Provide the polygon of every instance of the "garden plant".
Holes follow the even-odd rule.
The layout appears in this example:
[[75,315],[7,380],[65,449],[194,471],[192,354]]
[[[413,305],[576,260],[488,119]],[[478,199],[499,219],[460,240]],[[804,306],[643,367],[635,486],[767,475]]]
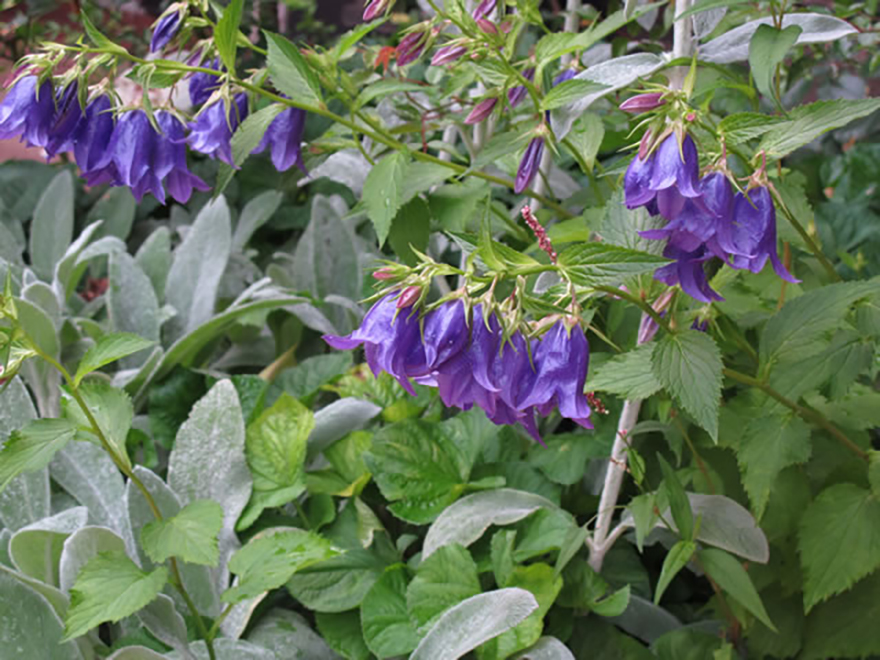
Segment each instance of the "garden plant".
[[0,110],[0,140],[19,139],[45,160],[0,163],[0,658],[71,660],[589,659],[880,658],[880,140],[878,1],[801,3],[784,0],[628,0],[603,6],[530,0],[370,0],[357,26],[336,37],[315,18],[315,2],[180,0],[164,6],[148,33],[118,35],[100,7],[83,2],[74,31],[41,41],[20,27],[27,51],[10,71]]

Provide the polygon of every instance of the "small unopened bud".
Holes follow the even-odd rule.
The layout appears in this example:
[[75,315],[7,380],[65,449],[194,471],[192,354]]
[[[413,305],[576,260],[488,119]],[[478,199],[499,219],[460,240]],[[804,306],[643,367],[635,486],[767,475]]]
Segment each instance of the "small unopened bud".
[[621,110],[634,114],[638,114],[653,110],[661,106],[665,103],[662,99],[662,93],[647,93],[634,96],[626,100],[619,106]]
[[471,125],[480,123],[489,117],[497,104],[498,99],[494,97],[483,100],[474,107],[465,120],[465,124]]
[[513,27],[513,20],[506,20],[501,22],[499,26],[500,30],[505,34],[509,34]]
[[[520,85],[512,88],[508,91],[508,101],[511,107],[514,108],[525,99],[528,92],[524,85]],[[531,82],[534,79],[535,71],[534,67],[524,70],[522,76]]]
[[473,10],[472,17],[476,20],[484,18],[496,10],[497,0],[484,0]]
[[402,39],[396,49],[396,57],[398,66],[403,67],[417,60],[421,55],[428,38],[427,31],[423,30],[419,30],[408,34]]
[[371,0],[365,8],[363,15],[363,20],[367,21],[371,21],[381,14],[384,14],[393,3],[393,0]]
[[418,286],[414,285],[404,289],[400,295],[397,302],[397,308],[402,309],[410,307],[418,300],[422,292],[422,288]]
[[652,140],[651,132],[649,128],[644,134],[641,140],[639,148],[638,157],[639,159],[644,160],[648,153]]
[[514,191],[516,194],[520,194],[529,187],[531,183],[538,171],[544,150],[544,138],[537,137],[532,139],[526,149],[523,157],[518,168]]
[[395,278],[396,276],[392,268],[390,267],[383,267],[378,270],[374,271],[372,275],[374,279],[379,280],[390,280]]
[[485,18],[480,18],[476,20],[478,26],[484,33],[489,34],[497,34],[498,30],[493,22]]
[[460,58],[467,52],[467,48],[463,46],[446,46],[437,50],[430,63],[434,66],[439,66],[456,61]]

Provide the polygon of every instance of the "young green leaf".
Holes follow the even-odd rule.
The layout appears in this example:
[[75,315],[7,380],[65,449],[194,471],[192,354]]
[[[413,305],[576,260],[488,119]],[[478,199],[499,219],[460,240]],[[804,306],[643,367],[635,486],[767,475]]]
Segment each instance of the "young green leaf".
[[291,529],[253,539],[233,555],[229,563],[229,570],[238,576],[238,583],[223,593],[222,598],[223,602],[232,604],[256,597],[268,591],[283,586],[298,570],[338,555],[338,551],[334,550],[329,541],[314,533]]
[[171,557],[177,557],[186,562],[211,566],[216,566],[219,558],[217,537],[223,525],[223,510],[219,504],[210,500],[197,500],[186,506],[175,516],[152,522],[144,526],[141,532],[141,543],[144,550],[153,562],[159,564]]
[[271,124],[274,120],[285,108],[284,104],[276,103],[267,106],[250,115],[239,125],[231,139],[231,150],[235,168],[226,163],[222,163],[218,169],[217,181],[214,187],[214,197],[217,198],[226,188],[238,170],[257,147]]
[[601,242],[577,243],[565,250],[558,256],[558,264],[569,276],[575,284],[586,286],[616,282],[623,278],[651,272],[667,264],[669,260],[661,256]]
[[79,363],[73,383],[78,386],[84,377],[106,365],[150,347],[156,343],[131,333],[116,333],[103,336],[88,350]]
[[824,489],[802,515],[798,539],[798,545],[804,576],[804,606],[807,613],[816,605],[831,596],[843,592],[880,566],[880,500],[869,491],[849,483],[839,483]]
[[653,344],[645,344],[627,352],[616,355],[588,375],[588,388],[593,391],[609,392],[626,399],[646,399],[661,389],[662,385],[652,371],[652,356],[654,348]]
[[663,483],[675,524],[682,539],[687,540],[693,540],[694,527],[693,514],[688,497],[674,470],[662,456],[657,456],[664,478]]
[[313,413],[286,393],[281,395],[274,405],[263,413],[248,427],[245,448],[248,463],[254,482],[251,498],[238,524],[238,529],[247,529],[265,508],[281,506],[298,497],[305,489],[304,461],[306,457],[307,440],[315,424]]
[[752,36],[749,46],[749,62],[756,85],[762,95],[776,97],[772,84],[777,66],[782,62],[787,52],[796,42],[802,31],[801,27],[792,24],[781,30],[769,25],[760,25]]
[[[126,444],[126,440],[132,423],[134,413],[131,398],[125,391],[114,387],[104,381],[93,379],[82,384],[78,389],[79,393],[106,440],[112,448],[118,459],[130,465]],[[66,395],[62,402],[64,415],[79,426],[78,439],[89,441],[100,445],[100,438],[91,430],[92,422],[72,396]]]
[[476,565],[467,549],[457,544],[443,546],[419,565],[416,575],[406,591],[406,603],[410,615],[422,633],[426,632],[446,610],[466,599],[481,592]]
[[757,618],[766,626],[775,632],[776,630],[766,611],[759,595],[748,574],[739,561],[731,555],[722,550],[713,548],[706,548],[699,551],[698,556],[700,564],[710,578],[725,592],[731,596]]
[[396,215],[402,203],[402,182],[409,159],[403,153],[394,152],[387,155],[382,159],[370,170],[365,183],[363,193],[363,200],[369,217],[372,222],[381,246],[387,238],[391,228],[392,221]]
[[81,636],[102,623],[118,621],[135,613],[156,598],[167,582],[168,575],[165,567],[160,567],[151,572],[144,572],[122,551],[100,553],[83,566],[71,590],[71,605],[65,621],[65,640]]
[[238,42],[239,28],[241,22],[244,4],[244,0],[231,0],[225,8],[214,32],[214,42],[221,59],[228,70],[234,73],[236,66],[236,55]]
[[721,391],[723,366],[720,352],[714,340],[707,334],[693,329],[672,335],[668,333],[656,344],[652,358],[653,372],[659,381],[675,399],[715,441],[718,437],[718,414]]
[[35,421],[18,431],[13,432],[0,451],[0,491],[4,490],[15,477],[24,472],[33,472],[41,469],[48,465],[55,453],[65,446],[76,434],[76,426],[66,419],[43,419]]
[[407,590],[406,569],[399,565],[387,570],[366,595],[361,606],[361,624],[365,641],[370,650],[379,658],[387,658],[407,655],[417,646],[420,638],[407,610],[406,594]]
[[590,606],[590,610],[601,616],[610,617],[620,616],[627,608],[629,604],[631,589],[629,583],[622,588],[593,602]]
[[696,544],[692,541],[688,541],[683,540],[677,542],[670,550],[664,561],[654,594],[654,605],[659,604],[663,594],[668,586],[681,569],[685,567],[696,551]]
[[264,30],[268,45],[268,65],[270,76],[274,85],[291,99],[296,99],[300,102],[320,107],[324,105],[321,98],[321,88],[313,69],[307,62],[296,46],[283,36]]

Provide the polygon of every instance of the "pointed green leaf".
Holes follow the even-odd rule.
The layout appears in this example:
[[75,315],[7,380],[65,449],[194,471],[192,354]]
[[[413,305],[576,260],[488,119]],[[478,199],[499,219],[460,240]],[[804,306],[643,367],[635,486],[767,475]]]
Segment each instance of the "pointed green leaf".
[[156,343],[131,333],[116,333],[102,336],[85,354],[79,364],[74,380],[75,385],[78,386],[83,378],[90,373],[95,371],[106,365],[150,347]]
[[268,65],[270,76],[274,85],[290,98],[305,103],[316,106],[323,106],[320,85],[312,67],[308,64],[296,45],[281,35],[270,32],[264,31],[268,45]]
[[564,250],[558,257],[558,264],[572,279],[575,284],[586,286],[617,282],[623,278],[650,272],[669,263],[669,260],[662,256],[602,242],[587,242],[574,245]]
[[56,452],[65,446],[75,436],[76,428],[70,421],[62,419],[45,419],[35,421],[19,431],[13,432],[0,451],[0,491],[6,488],[15,477],[24,472],[34,472],[47,466]]
[[714,548],[706,548],[699,551],[698,556],[700,564],[710,578],[725,592],[730,595],[771,630],[777,631],[766,611],[758,593],[748,574],[740,561],[725,551]]
[[588,375],[587,388],[593,391],[608,392],[626,399],[646,399],[661,389],[662,385],[652,371],[652,356],[654,348],[653,344],[645,344],[627,352],[616,355]]
[[234,73],[236,66],[236,55],[238,42],[239,28],[241,22],[244,4],[244,0],[231,0],[225,8],[222,16],[217,23],[214,33],[214,42],[221,59],[228,70]]
[[406,569],[399,565],[386,571],[366,595],[361,607],[361,622],[364,638],[369,649],[379,658],[387,658],[407,655],[417,646],[420,638],[407,611],[406,592],[407,592]]
[[685,567],[696,551],[696,544],[692,541],[679,541],[671,548],[664,561],[657,584],[654,596],[654,605],[659,604],[663,594],[668,586],[681,569]]
[[693,514],[689,499],[674,470],[662,456],[657,456],[664,478],[663,484],[675,524],[681,537],[685,540],[692,540],[694,527]]
[[467,549],[456,543],[439,549],[419,565],[416,575],[407,589],[406,600],[410,615],[422,633],[428,630],[445,611],[464,600],[481,592],[476,565]]
[[781,63],[789,49],[795,44],[802,31],[801,26],[791,25],[781,30],[769,25],[760,25],[752,36],[749,45],[749,62],[756,86],[763,96],[776,96],[772,86],[777,65]]
[[397,214],[403,200],[403,193],[402,184],[409,159],[403,153],[393,152],[381,159],[370,171],[365,182],[363,193],[363,199],[367,212],[376,232],[381,247],[390,233],[392,221]]
[[167,569],[160,567],[151,572],[143,571],[121,551],[100,553],[83,566],[71,591],[71,605],[65,621],[65,639],[79,637],[104,622],[115,622],[133,614],[148,604],[160,593],[167,581]]
[[162,563],[170,557],[177,557],[186,562],[211,566],[216,566],[219,558],[217,538],[223,523],[223,510],[219,504],[210,500],[197,500],[186,506],[176,516],[155,521],[144,526],[141,532],[141,543],[144,550],[154,563]]

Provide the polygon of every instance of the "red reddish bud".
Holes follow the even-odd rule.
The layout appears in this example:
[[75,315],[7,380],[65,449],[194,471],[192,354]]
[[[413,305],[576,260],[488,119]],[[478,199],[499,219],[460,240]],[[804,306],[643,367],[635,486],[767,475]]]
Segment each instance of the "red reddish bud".
[[498,30],[494,23],[490,20],[483,18],[479,18],[476,22],[479,27],[484,33],[489,34],[497,34]]
[[391,267],[385,267],[373,272],[373,278],[377,280],[390,280],[395,278],[395,273]]
[[418,299],[421,295],[422,291],[421,287],[413,285],[404,289],[400,295],[397,302],[397,308],[400,309],[406,308],[412,306]]
[[634,96],[626,100],[619,106],[621,110],[634,114],[638,114],[653,110],[659,107],[665,103],[662,99],[662,93],[647,93]]

